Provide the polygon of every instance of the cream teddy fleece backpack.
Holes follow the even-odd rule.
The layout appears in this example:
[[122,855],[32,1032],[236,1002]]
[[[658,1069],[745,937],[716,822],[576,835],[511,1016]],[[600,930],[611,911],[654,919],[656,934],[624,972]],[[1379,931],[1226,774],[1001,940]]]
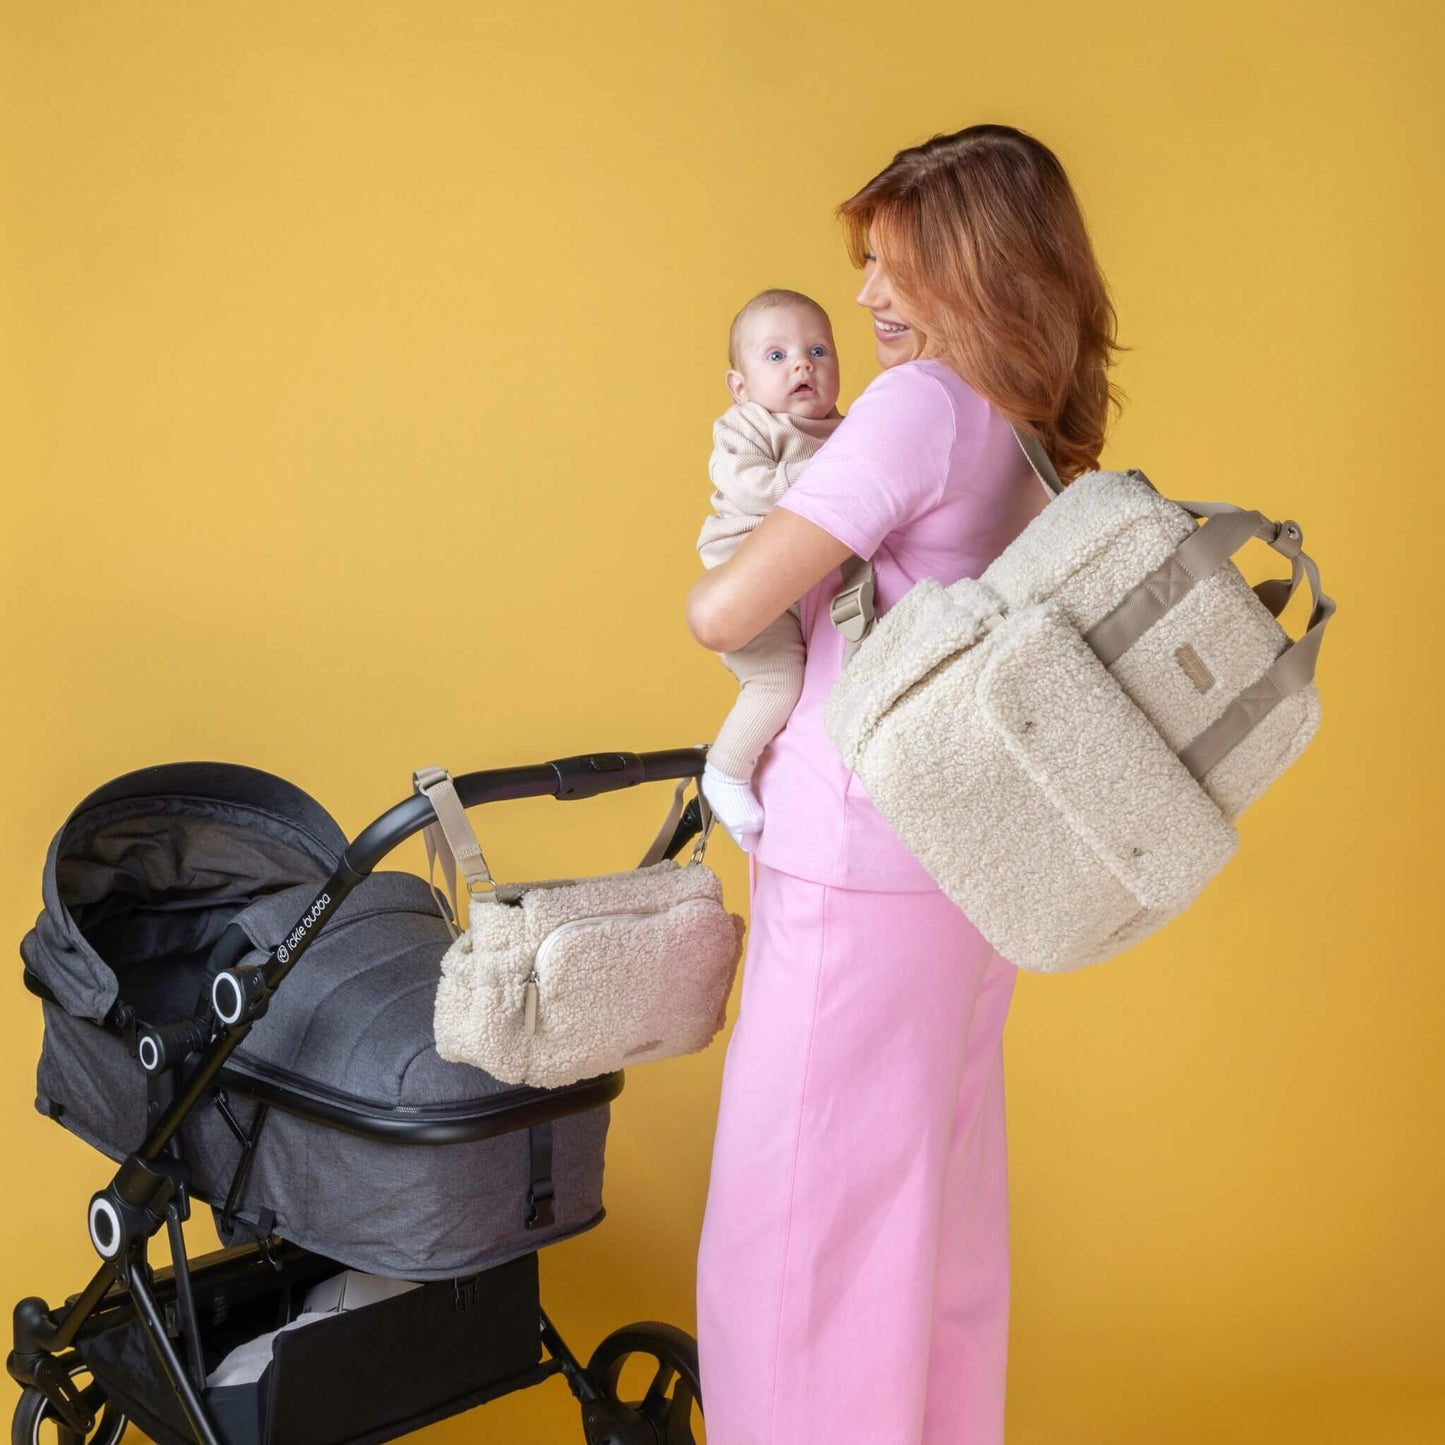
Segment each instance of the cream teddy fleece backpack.
[[[1140,470],[1087,472],[1064,488],[1038,439],[1014,426],[1014,434],[1052,500],[980,576],[950,585],[922,578],[874,624],[872,563],[849,558],[831,615],[848,644],[825,710],[826,733],[896,833],[999,953],[1026,971],[1059,972],[1108,959],[1181,913],[1238,848],[1235,820],[1299,755],[1317,730],[1321,709],[1313,674],[1324,628],[1334,609],[1293,520],[1281,523],[1229,504],[1167,500]],[[1261,538],[1291,562],[1291,577],[1250,586],[1230,559],[1252,536]],[[1292,643],[1277,621],[1304,573],[1315,601],[1304,636]]]

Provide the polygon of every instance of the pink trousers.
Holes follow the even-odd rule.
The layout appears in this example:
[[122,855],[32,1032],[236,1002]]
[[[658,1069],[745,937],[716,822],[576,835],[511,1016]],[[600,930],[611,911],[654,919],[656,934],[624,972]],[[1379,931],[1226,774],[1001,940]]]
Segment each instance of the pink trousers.
[[784,874],[749,857],[751,917],[738,1012],[724,1062],[720,1103],[697,1265],[697,1310],[702,1394],[709,1445],[999,1445],[1003,1438],[1010,1277],[1002,1032],[1017,975],[942,892],[895,893],[840,889]]

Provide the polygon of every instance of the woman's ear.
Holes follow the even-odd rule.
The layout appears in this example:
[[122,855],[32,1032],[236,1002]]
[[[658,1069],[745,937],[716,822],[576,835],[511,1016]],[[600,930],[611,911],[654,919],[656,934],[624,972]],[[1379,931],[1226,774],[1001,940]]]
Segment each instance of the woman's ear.
[[740,372],[730,369],[726,374],[726,382],[735,404],[747,400],[745,379]]

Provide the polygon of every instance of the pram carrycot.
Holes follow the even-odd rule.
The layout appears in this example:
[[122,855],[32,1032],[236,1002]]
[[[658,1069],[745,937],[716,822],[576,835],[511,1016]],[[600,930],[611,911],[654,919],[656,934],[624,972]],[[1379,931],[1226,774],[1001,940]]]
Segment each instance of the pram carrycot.
[[[230,763],[176,763],[125,774],[87,796],[56,834],[46,859],[41,917],[21,945],[28,987],[43,999],[44,1023],[37,1108],[122,1165],[111,1185],[91,1200],[88,1226],[104,1267],[65,1310],[21,1301],[10,1371],[26,1388],[21,1411],[60,1424],[63,1439],[106,1444],[124,1412],[161,1442],[381,1442],[561,1370],[579,1397],[589,1441],[687,1440],[697,1388],[695,1347],[685,1333],[648,1322],[611,1335],[583,1370],[538,1304],[536,1250],[601,1222],[604,1147],[620,1071],[553,1090],[517,1087],[436,1056],[431,1015],[450,915],[442,892],[411,872],[373,872],[376,862],[436,817],[419,793],[391,810],[351,842],[318,803],[282,778]],[[698,779],[705,747],[646,754],[594,754],[455,778],[463,805],[535,794],[574,799],[658,779]],[[327,1321],[277,1335],[272,1363],[249,1392],[206,1386],[206,1374],[239,1338],[295,1318],[301,1287],[348,1267],[425,1286]],[[225,1251],[188,1265],[180,1229],[192,1196],[211,1204]],[[650,1399],[628,1405],[615,1394],[623,1358],[638,1349],[658,1362]],[[667,820],[672,858],[702,826],[696,798],[683,813],[680,786]],[[176,1267],[154,1273],[146,1261],[147,1240],[166,1227]],[[95,1382],[81,1394],[68,1381],[85,1369]],[[347,1402],[325,1398],[331,1375]]]

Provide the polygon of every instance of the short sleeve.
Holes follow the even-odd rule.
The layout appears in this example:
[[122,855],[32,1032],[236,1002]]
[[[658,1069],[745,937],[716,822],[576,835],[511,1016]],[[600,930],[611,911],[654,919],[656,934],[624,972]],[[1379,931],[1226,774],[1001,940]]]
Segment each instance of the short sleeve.
[[943,383],[922,365],[904,363],[881,372],[856,400],[843,420],[776,504],[817,524],[864,559],[871,559],[885,537],[931,510],[942,499],[956,437],[956,421],[952,399]]

